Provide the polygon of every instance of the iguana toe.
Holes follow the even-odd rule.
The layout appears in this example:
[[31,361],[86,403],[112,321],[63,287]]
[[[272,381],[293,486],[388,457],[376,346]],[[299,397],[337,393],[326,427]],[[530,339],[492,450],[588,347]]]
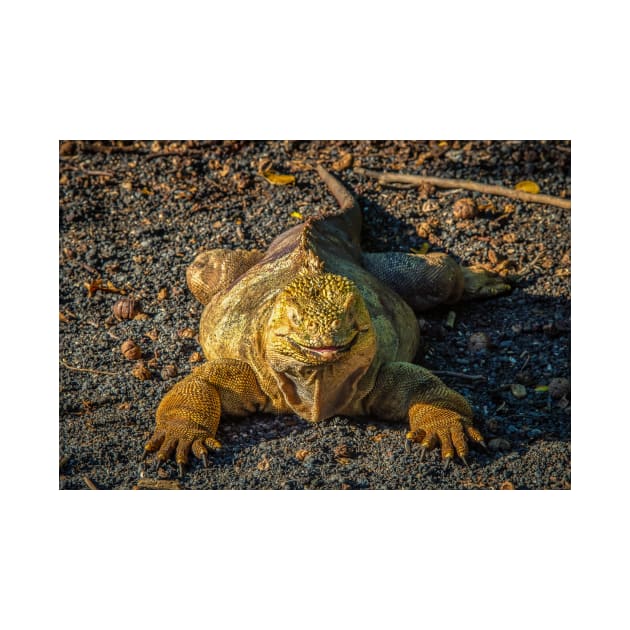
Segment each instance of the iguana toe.
[[464,281],[464,288],[462,300],[491,297],[510,291],[512,287],[505,278],[487,269],[481,265],[475,265],[468,267],[463,267],[462,270]]

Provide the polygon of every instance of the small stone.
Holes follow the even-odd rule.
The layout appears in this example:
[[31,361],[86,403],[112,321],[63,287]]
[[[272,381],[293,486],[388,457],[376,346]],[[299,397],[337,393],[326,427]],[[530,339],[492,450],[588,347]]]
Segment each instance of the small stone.
[[189,362],[194,363],[201,362],[203,359],[202,354],[196,351],[191,354],[191,355],[189,359]]
[[512,393],[515,398],[520,399],[524,398],[527,394],[526,387],[519,383],[513,383],[510,387]]
[[458,199],[453,206],[453,216],[458,220],[474,218],[477,214],[477,206],[475,202],[472,198],[466,198],[462,199]]
[[495,438],[488,441],[488,449],[495,451],[503,450],[501,451],[509,450],[511,446],[510,442],[503,438]]
[[556,400],[560,399],[566,396],[570,391],[570,383],[569,379],[563,378],[553,378],[549,383],[549,393],[552,398]]
[[482,332],[478,332],[470,335],[468,342],[468,350],[471,352],[484,352],[488,349],[491,344],[490,338],[486,333]]
[[159,289],[157,296],[157,301],[161,301],[167,298],[168,296],[168,289],[164,287],[163,287]]

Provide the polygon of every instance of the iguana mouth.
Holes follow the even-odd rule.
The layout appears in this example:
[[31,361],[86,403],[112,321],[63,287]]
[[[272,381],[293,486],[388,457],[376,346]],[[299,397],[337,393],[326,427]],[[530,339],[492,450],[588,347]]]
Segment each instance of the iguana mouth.
[[348,351],[354,344],[358,336],[356,332],[352,339],[348,343],[341,345],[319,346],[308,346],[302,344],[288,336],[286,338],[295,346],[306,353],[311,354],[325,360],[331,360],[335,358],[340,354]]

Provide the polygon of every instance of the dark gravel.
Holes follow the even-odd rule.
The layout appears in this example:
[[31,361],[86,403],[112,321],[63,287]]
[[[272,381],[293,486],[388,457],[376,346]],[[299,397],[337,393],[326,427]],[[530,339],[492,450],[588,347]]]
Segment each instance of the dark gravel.
[[[139,483],[139,459],[154,425],[154,410],[165,392],[194,366],[200,348],[194,336],[202,309],[185,287],[185,269],[199,251],[215,247],[265,248],[273,237],[298,221],[291,212],[307,216],[333,201],[309,165],[318,161],[328,168],[343,168],[337,174],[354,191],[365,213],[364,248],[369,251],[420,249],[427,242],[433,251],[448,251],[464,263],[481,262],[523,273],[513,293],[497,299],[436,309],[420,319],[424,336],[421,363],[435,370],[485,376],[484,382],[443,375],[445,382],[465,395],[475,408],[477,422],[490,447],[490,453],[472,452],[470,470],[460,464],[444,471],[436,450],[420,466],[418,450],[404,453],[405,425],[384,423],[377,418],[354,420],[337,417],[314,427],[294,416],[255,416],[242,421],[223,421],[217,437],[224,445],[207,471],[194,461],[180,485],[185,488],[367,489],[570,488],[570,210],[462,191],[383,187],[348,168],[347,153],[364,168],[467,179],[512,187],[522,180],[534,180],[543,193],[570,198],[570,142],[529,142],[64,142],[60,143],[60,489],[85,489],[89,480],[100,489],[131,489]],[[144,315],[137,319],[115,321],[111,308],[123,296],[105,289],[119,289],[139,301]],[[296,175],[294,186],[273,186],[257,173],[266,159],[277,172]],[[471,197],[477,210],[468,218],[454,218],[454,202]],[[141,348],[141,360],[126,359],[119,349],[130,338]],[[176,478],[175,465],[167,464],[159,477]],[[150,465],[144,478],[159,478]],[[469,217],[470,203],[458,206]],[[148,379],[140,380],[140,360]]]

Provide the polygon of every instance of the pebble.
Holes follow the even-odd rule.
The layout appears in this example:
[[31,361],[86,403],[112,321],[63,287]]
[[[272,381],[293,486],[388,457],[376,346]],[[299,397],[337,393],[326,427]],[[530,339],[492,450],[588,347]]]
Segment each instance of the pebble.
[[509,441],[503,438],[495,438],[488,441],[488,449],[495,451],[504,450],[508,450],[512,447]]

